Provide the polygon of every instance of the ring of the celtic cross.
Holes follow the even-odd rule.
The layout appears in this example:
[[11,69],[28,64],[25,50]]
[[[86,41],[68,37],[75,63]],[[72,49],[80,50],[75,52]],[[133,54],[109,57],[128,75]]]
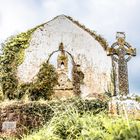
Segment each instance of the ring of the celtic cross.
[[[125,57],[125,61],[127,62],[133,57],[128,53],[126,52],[132,49],[132,47],[129,43],[125,42],[124,41],[123,49],[125,50],[124,53]],[[119,50],[119,44],[120,43],[116,42],[112,44],[111,48],[113,48],[117,50],[118,48]],[[118,61],[118,59],[117,55],[114,55],[112,56],[114,61]]]

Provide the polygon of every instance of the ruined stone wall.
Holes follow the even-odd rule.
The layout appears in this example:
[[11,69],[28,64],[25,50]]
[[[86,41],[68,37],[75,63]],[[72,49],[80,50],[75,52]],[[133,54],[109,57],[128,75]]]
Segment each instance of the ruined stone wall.
[[30,47],[26,49],[25,54],[25,59],[23,63],[18,67],[18,76],[20,81],[23,82],[31,82],[35,76],[38,72],[41,64],[48,59],[49,56],[53,51],[58,50],[59,42],[63,42],[65,50],[72,54],[76,63],[77,64],[81,65],[81,69],[84,74],[84,82],[81,86],[82,95],[83,97],[93,93],[102,93],[106,90],[107,90],[110,85],[111,81],[111,73],[112,67],[111,58],[107,56],[105,51],[101,45],[88,33],[79,27],[67,18],[64,16],[60,16],[55,19],[47,23],[42,27],[39,28],[33,33],[30,44]]

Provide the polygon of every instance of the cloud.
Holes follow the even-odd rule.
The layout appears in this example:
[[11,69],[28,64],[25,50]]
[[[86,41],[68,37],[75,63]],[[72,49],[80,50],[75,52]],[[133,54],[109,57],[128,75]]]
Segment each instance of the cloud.
[[33,24],[35,26],[34,22],[38,23],[37,22],[37,18],[38,16],[36,2],[35,4],[33,0],[11,0],[13,1],[5,0],[0,0],[0,18],[1,16],[0,28],[1,40],[2,40],[11,35],[17,33],[15,32],[20,32],[32,27]]

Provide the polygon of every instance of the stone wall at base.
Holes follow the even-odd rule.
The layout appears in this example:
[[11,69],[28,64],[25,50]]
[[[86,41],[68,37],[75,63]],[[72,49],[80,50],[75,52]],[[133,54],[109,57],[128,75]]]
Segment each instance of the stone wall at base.
[[127,119],[130,118],[140,120],[140,103],[136,102],[135,100],[129,99],[121,100],[123,99],[115,99],[113,98],[109,103],[109,114],[113,116],[118,116],[118,115],[123,117]]
[[65,99],[75,97],[73,90],[56,90],[54,91],[55,93],[53,95],[53,99]]

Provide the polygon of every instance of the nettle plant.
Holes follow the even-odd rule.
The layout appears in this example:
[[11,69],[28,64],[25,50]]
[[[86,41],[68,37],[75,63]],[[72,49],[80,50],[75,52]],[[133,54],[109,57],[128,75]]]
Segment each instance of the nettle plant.
[[24,94],[26,93],[32,100],[36,100],[42,97],[46,99],[48,99],[52,91],[53,94],[53,86],[55,86],[57,82],[57,75],[54,68],[50,65],[46,63],[42,64],[41,68],[38,74],[37,75],[36,81],[29,83],[20,84],[17,77],[17,67],[22,63],[24,59],[24,55],[25,49],[29,47],[29,44],[32,33],[38,28],[44,25],[41,25],[37,27],[26,32],[16,35],[17,36],[12,36],[5,41],[2,45],[2,54],[0,58],[0,80],[3,93],[5,98],[12,99],[17,99],[15,98],[21,99]]

